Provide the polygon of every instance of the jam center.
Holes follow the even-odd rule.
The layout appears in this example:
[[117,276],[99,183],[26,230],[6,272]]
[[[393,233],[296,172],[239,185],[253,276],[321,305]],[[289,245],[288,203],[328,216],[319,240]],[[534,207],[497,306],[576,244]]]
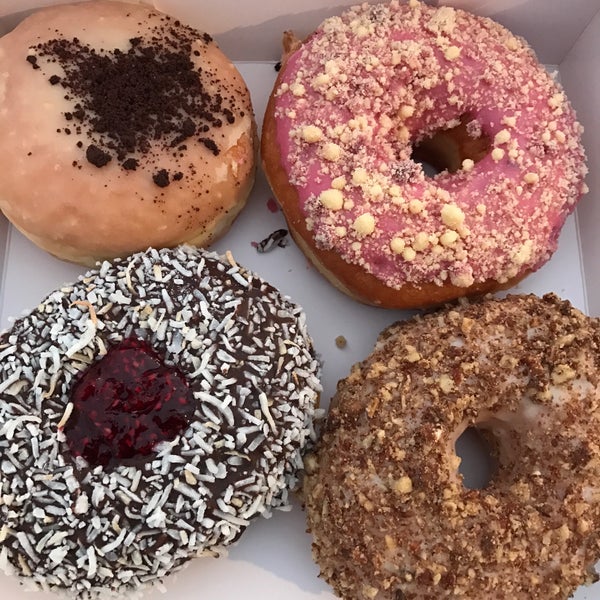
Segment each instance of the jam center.
[[92,365],[76,383],[72,391],[73,411],[64,428],[64,432],[71,452],[75,456],[82,456],[92,467],[100,465],[110,467],[142,461],[154,452],[155,446],[160,442],[172,440],[187,427],[192,418],[194,410],[193,396],[182,373],[175,368],[166,366],[153,348],[146,342],[136,339],[126,339],[110,349],[104,357]]

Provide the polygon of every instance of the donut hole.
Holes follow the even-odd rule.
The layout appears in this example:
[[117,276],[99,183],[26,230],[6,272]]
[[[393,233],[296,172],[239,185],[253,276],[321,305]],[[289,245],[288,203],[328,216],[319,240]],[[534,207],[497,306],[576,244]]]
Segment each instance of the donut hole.
[[486,488],[498,470],[497,447],[496,441],[489,429],[470,426],[459,436],[455,443],[455,453],[461,460],[458,470],[462,476],[464,488],[472,489],[482,489]]
[[425,174],[432,177],[439,173],[446,171],[450,173],[454,173],[462,169],[463,161],[469,159],[476,163],[483,159],[491,150],[492,143],[491,139],[483,130],[478,122],[471,117],[464,115],[455,127],[438,130],[428,137],[423,139],[413,146],[411,158],[416,162],[422,164]]

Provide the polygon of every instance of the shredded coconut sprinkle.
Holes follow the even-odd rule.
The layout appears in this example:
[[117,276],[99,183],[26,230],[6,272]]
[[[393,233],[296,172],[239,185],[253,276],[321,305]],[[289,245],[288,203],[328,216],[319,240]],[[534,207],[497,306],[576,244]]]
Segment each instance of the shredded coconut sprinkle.
[[[217,553],[237,539],[255,515],[268,516],[273,508],[288,508],[288,490],[297,486],[297,473],[305,448],[313,443],[320,367],[308,335],[302,309],[261,279],[226,257],[185,246],[172,250],[149,250],[91,271],[74,284],[55,291],[0,336],[0,354],[6,358],[0,362],[0,449],[2,464],[0,518],[2,522],[0,563],[5,570],[29,577],[42,589],[66,588],[81,598],[127,594],[162,578],[194,556]],[[131,335],[147,341],[164,357],[165,364],[176,365],[186,376],[197,403],[194,420],[181,436],[154,449],[156,453],[140,464],[117,466],[114,470],[90,469],[82,458],[71,458],[61,430],[71,413],[70,388],[79,375],[114,344]]]

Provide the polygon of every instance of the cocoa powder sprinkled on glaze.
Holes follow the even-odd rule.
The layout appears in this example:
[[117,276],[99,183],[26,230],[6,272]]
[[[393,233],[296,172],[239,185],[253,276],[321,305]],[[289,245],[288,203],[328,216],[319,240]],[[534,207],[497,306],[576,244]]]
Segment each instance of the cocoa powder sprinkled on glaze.
[[[158,22],[148,35],[131,38],[129,48],[92,48],[77,38],[66,39],[59,36],[39,43],[31,48],[26,60],[43,73],[58,67],[65,73],[60,76],[53,74],[49,79],[52,85],[61,85],[65,90],[65,97],[74,103],[74,109],[64,113],[65,119],[76,123],[79,133],[93,141],[88,147],[98,148],[97,152],[86,154],[87,160],[99,168],[107,165],[113,157],[127,170],[134,160],[141,161],[157,143],[164,149],[177,146],[200,131],[204,132],[202,142],[215,156],[221,152],[214,131],[222,128],[223,123],[234,124],[238,115],[243,117],[234,95],[226,97],[210,91],[219,77],[210,70],[195,67],[193,59],[202,56],[202,48],[214,43],[212,38],[163,15],[153,15]],[[160,187],[169,185],[171,179],[162,177],[155,183]]]

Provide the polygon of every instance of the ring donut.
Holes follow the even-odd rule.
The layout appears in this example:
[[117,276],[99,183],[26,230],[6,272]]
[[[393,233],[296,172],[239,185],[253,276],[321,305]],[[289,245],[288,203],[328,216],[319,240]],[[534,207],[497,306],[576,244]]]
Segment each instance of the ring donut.
[[[354,298],[370,304],[396,308],[415,308],[509,287],[546,262],[555,250],[560,229],[584,191],[585,157],[580,140],[581,128],[562,89],[537,61],[531,47],[497,23],[450,7],[434,7],[412,0],[406,4],[362,4],[324,22],[303,44],[287,36],[282,67],[266,110],[261,147],[265,172],[299,246],[334,285]],[[422,159],[437,167],[440,172],[432,178],[424,173]]]
[[[600,557],[600,320],[589,318],[552,294],[540,298],[530,295],[461,305],[393,325],[382,332],[371,355],[340,382],[316,454],[308,456],[304,492],[315,557],[326,580],[344,600],[480,599],[519,600],[546,598],[566,600],[580,584],[595,581],[594,564]],[[455,451],[455,441],[469,427],[475,427],[488,442],[497,467],[488,484],[480,489],[466,489],[457,470],[460,460]]]
[[182,243],[207,246],[225,233],[244,206],[254,182],[257,136],[250,96],[242,76],[210,36],[142,4],[97,0],[43,8],[20,23],[14,30],[0,39],[0,84],[2,91],[2,110],[0,114],[0,159],[4,171],[0,209],[21,232],[43,249],[61,258],[91,266],[99,261],[143,251],[150,247],[172,247]]
[[67,589],[82,597],[126,594],[162,578],[197,554],[218,555],[223,547],[235,541],[254,517],[288,504],[288,488],[293,487],[304,447],[314,439],[313,420],[319,387],[319,366],[306,330],[304,312],[266,282],[231,261],[185,246],[172,250],[150,250],[113,263],[106,262],[74,284],[57,290],[0,336],[0,566],[43,589]]

